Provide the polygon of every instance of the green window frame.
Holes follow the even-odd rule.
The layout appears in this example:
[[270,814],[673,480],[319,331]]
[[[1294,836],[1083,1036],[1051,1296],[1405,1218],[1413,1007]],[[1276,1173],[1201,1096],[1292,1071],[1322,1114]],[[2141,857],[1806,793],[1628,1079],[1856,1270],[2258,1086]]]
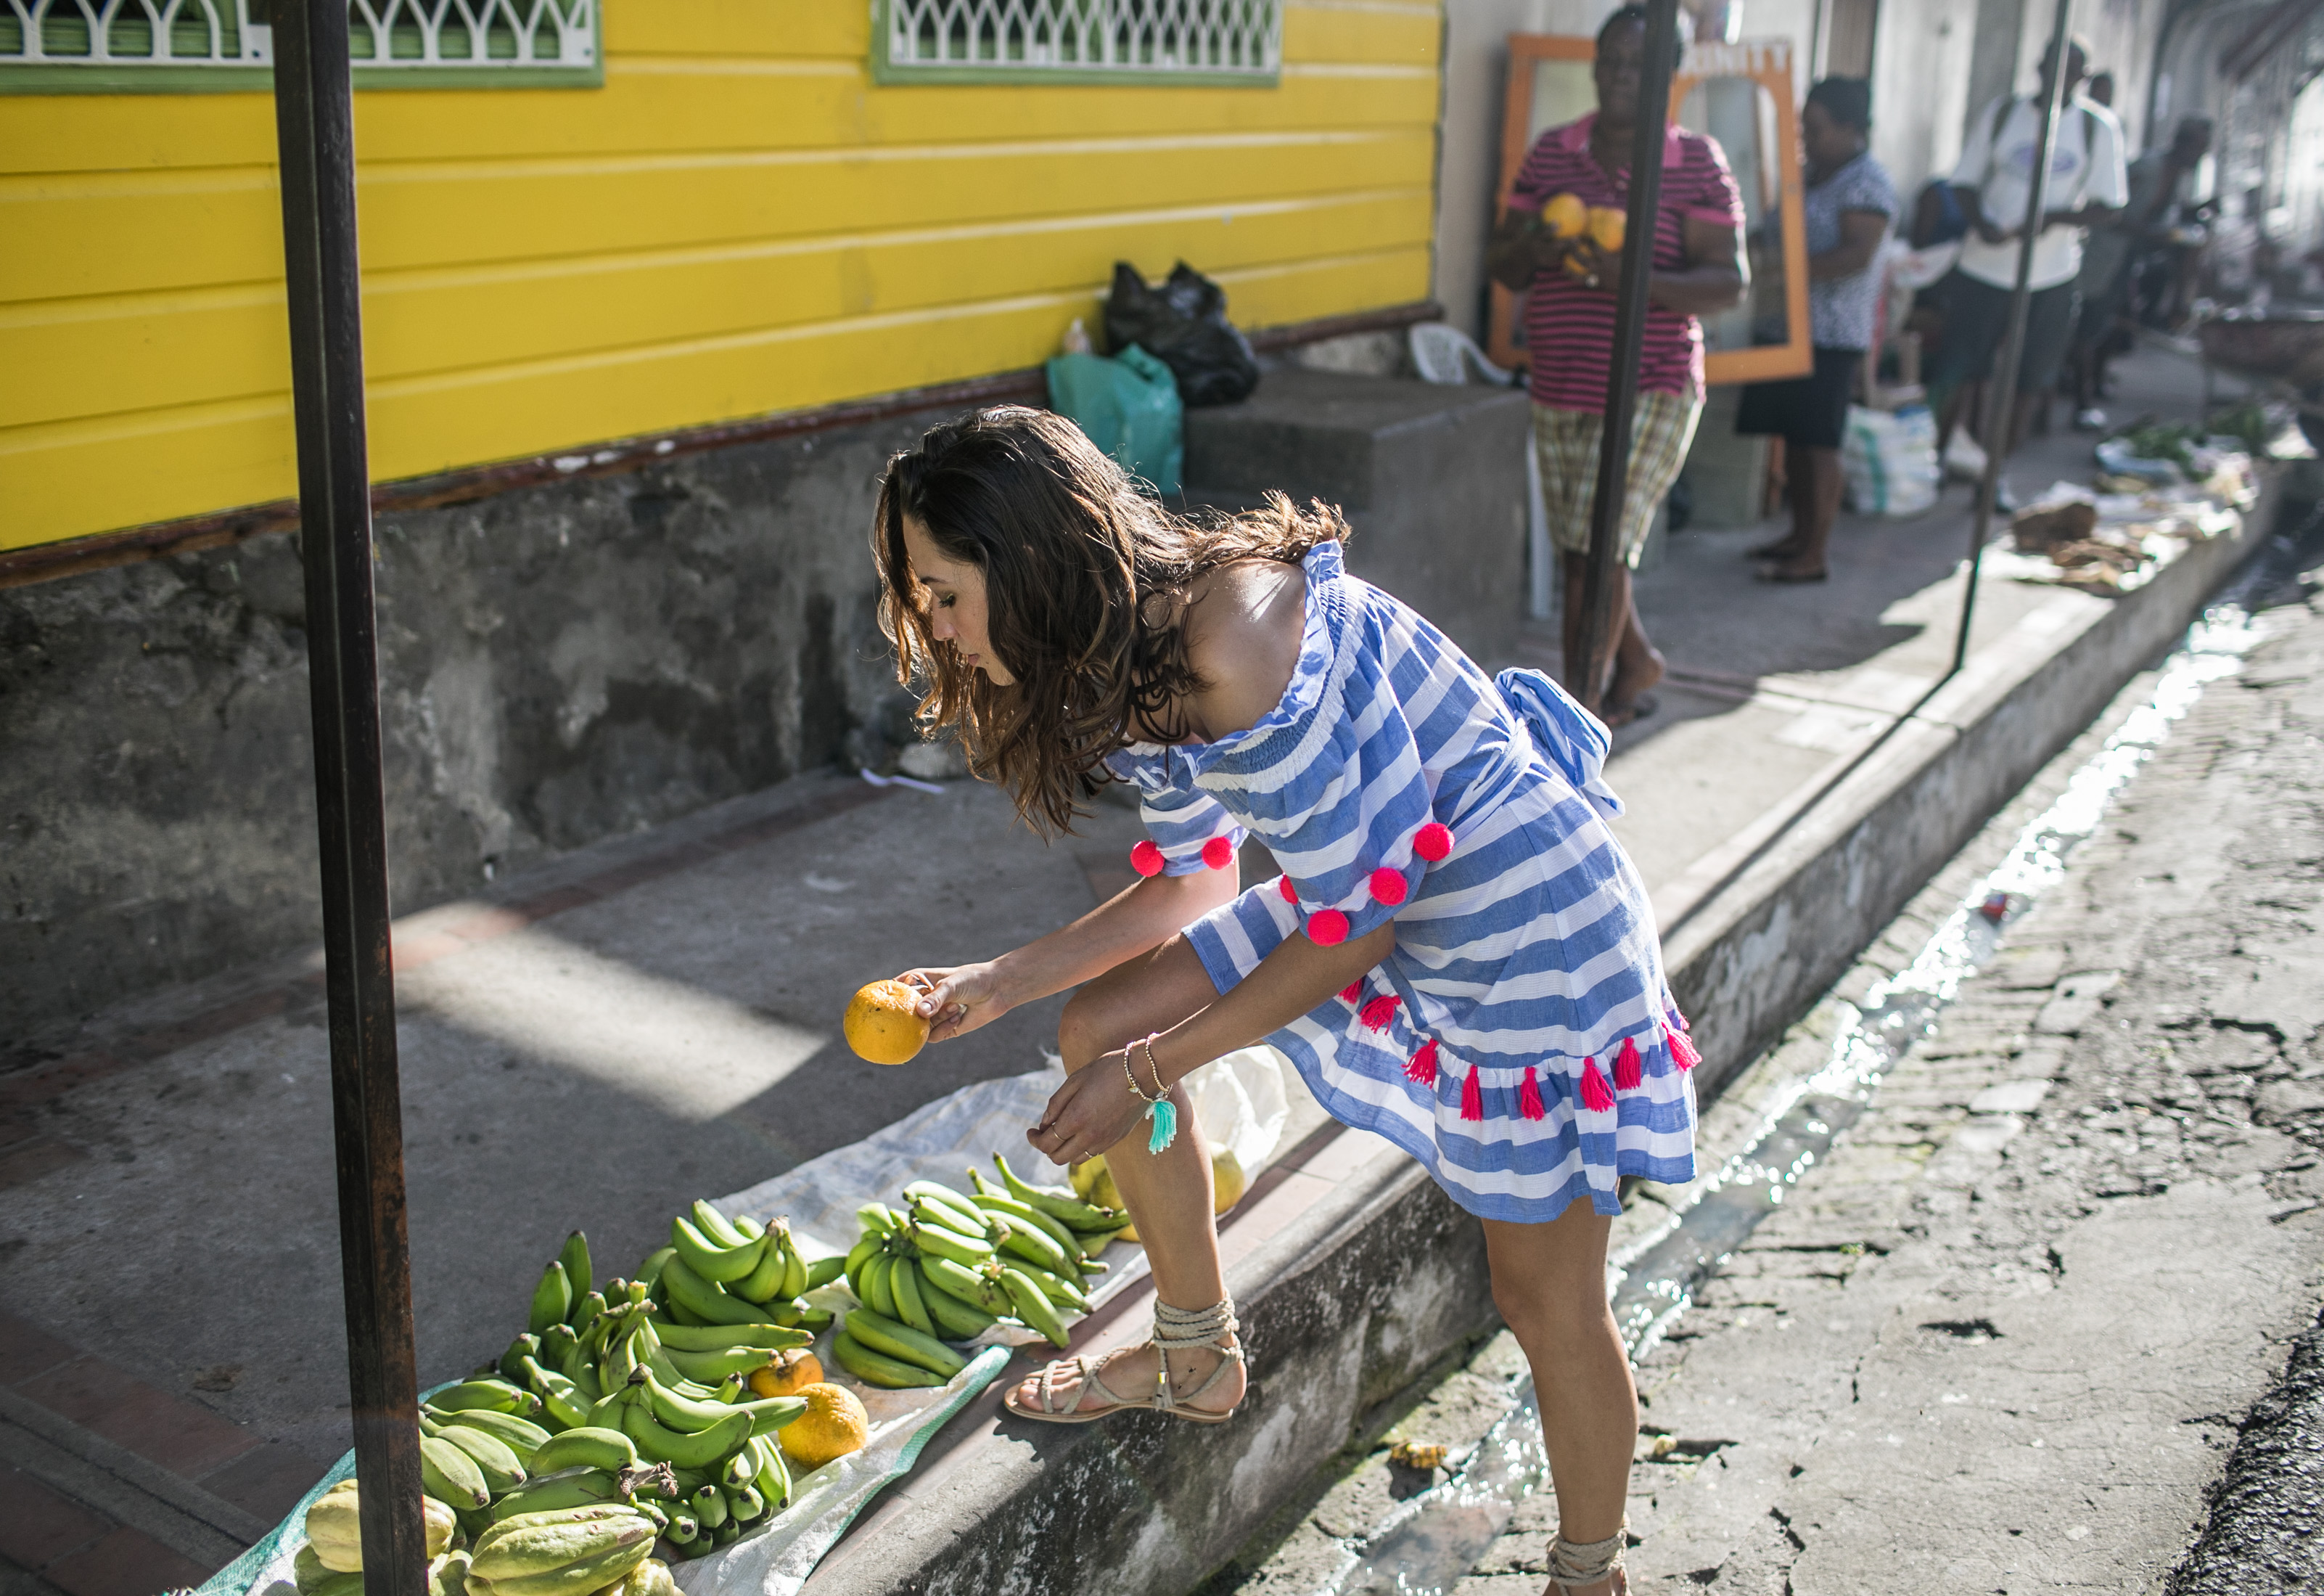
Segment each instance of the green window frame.
[[1268,88],[1279,82],[1283,0],[873,0],[873,79],[881,84],[1126,84]]
[[[272,80],[272,0],[0,0],[0,94],[245,92],[268,88]],[[599,88],[604,83],[600,0],[348,0],[355,85],[361,88]]]

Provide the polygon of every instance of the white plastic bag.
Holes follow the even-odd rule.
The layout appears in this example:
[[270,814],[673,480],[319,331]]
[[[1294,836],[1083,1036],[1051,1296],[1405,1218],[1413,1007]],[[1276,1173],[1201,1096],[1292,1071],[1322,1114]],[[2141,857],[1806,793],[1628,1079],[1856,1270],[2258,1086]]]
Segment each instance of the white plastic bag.
[[1912,406],[1892,412],[1849,407],[1842,449],[1844,473],[1850,506],[1858,512],[1907,517],[1928,510],[1936,501],[1940,481],[1934,420],[1925,406]]
[[1192,1072],[1184,1081],[1193,1109],[1208,1144],[1231,1152],[1247,1174],[1255,1176],[1274,1154],[1288,1119],[1289,1103],[1285,1078],[1290,1065],[1274,1047],[1262,1044],[1229,1054]]

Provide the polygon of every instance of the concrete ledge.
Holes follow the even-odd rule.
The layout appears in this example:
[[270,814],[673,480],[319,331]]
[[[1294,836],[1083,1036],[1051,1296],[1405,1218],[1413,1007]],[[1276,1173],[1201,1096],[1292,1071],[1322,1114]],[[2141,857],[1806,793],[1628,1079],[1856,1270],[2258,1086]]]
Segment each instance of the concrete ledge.
[[[1102,1591],[1127,1596],[1178,1596],[1196,1585],[1362,1425],[1362,1416],[1489,1321],[1490,1294],[1480,1230],[1406,1158],[1375,1138],[1324,1131],[1277,1167],[1222,1234],[1257,1379],[1242,1416],[1217,1431],[1139,1415],[1084,1427],[1052,1428],[1008,1418],[994,1390],[967,1413],[931,1459],[866,1518],[808,1582],[813,1596],[950,1596]],[[2235,536],[2192,547],[2145,587],[2095,613],[2081,603],[2046,604],[2027,615],[1865,752],[1839,762],[1659,897],[1674,984],[1699,1022],[1704,1093],[1713,1094],[1832,983],[1929,877],[2129,680],[2171,645],[2264,535],[2273,509],[2271,490]],[[1143,1337],[1151,1295],[1113,1304],[1074,1349],[1093,1355]]]

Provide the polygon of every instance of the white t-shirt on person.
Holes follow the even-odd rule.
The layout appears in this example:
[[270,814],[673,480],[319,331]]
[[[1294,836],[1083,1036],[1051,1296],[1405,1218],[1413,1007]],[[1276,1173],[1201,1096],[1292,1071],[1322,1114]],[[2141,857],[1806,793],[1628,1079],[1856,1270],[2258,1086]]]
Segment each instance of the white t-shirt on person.
[[[1989,104],[1973,119],[1960,160],[1949,180],[1958,187],[1977,189],[1985,217],[1998,226],[2015,231],[2024,224],[2041,127],[2041,106],[2031,99],[2016,98]],[[2095,203],[2120,208],[2128,199],[2121,128],[2110,110],[2077,95],[2061,107],[2043,210],[2068,212]],[[2080,271],[2084,228],[2055,226],[2042,230],[2034,251],[2030,287],[2038,290],[2073,281]],[[2015,281],[2020,240],[1987,244],[1973,229],[1962,244],[1959,269],[1994,286],[2010,288]]]

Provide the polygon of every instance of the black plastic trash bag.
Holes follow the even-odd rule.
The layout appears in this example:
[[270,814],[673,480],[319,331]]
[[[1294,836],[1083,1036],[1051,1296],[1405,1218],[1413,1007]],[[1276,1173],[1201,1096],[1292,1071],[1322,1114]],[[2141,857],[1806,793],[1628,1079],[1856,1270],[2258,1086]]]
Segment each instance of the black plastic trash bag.
[[1260,374],[1253,353],[1240,332],[1225,318],[1225,293],[1211,280],[1180,261],[1159,289],[1149,287],[1132,265],[1118,262],[1104,313],[1104,329],[1111,354],[1135,343],[1161,360],[1172,372],[1184,403],[1192,408],[1229,404],[1247,398],[1257,387]]

